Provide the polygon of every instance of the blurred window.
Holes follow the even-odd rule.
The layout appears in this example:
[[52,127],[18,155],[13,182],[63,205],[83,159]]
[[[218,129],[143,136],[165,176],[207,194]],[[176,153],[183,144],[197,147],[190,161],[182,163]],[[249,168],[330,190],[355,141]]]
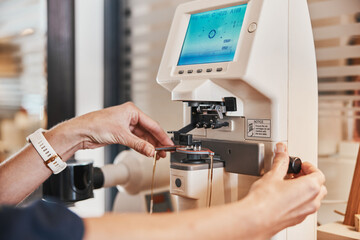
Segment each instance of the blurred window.
[[46,4],[46,0],[1,0],[0,3],[0,162],[5,158],[14,153],[24,145],[26,136],[38,128],[43,127],[46,121],[46,116],[45,112],[47,85],[46,74],[46,31],[47,27]]
[[334,213],[334,209],[344,213],[345,211],[359,146],[360,134],[360,57],[360,0],[309,0],[310,15],[312,20],[316,51],[318,74],[319,102],[319,138],[318,145],[319,153],[318,166],[325,174],[328,194],[322,202],[322,205],[318,212],[318,223],[323,224],[338,221],[342,221],[343,217]]
[[316,50],[318,70],[319,84],[319,154],[325,156],[337,153],[339,143],[344,140],[350,141],[355,140],[360,140],[359,113],[360,107],[359,103],[360,99],[359,89],[360,91],[360,47],[359,43],[360,31],[360,1],[356,0],[310,0],[309,8],[312,21]]

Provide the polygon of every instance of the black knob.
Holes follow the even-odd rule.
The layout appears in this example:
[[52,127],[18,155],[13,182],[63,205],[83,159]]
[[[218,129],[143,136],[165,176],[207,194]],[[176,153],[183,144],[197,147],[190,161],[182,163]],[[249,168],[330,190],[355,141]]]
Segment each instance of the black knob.
[[287,174],[288,173],[293,173],[295,174],[300,173],[301,169],[302,162],[300,158],[296,157],[291,157],[290,155],[289,160],[289,166]]
[[175,184],[179,189],[181,187],[182,183],[180,179],[178,178],[176,178],[175,183]]

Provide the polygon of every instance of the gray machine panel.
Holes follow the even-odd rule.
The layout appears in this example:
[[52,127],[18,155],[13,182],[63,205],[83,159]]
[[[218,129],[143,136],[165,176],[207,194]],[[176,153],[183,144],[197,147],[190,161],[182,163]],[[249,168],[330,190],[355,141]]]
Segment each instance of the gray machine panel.
[[[264,169],[264,158],[265,152],[263,143],[255,143],[230,141],[207,139],[201,139],[202,147],[208,148],[214,152],[215,152],[214,161],[214,167],[219,167],[216,162],[220,161],[224,163],[225,167],[225,171],[233,173],[243,174],[248,175],[259,176],[263,175]],[[203,163],[195,162],[191,163],[191,161],[183,161],[186,157],[185,154],[175,152],[171,154],[171,168],[191,171],[192,170],[199,170],[200,167],[204,168],[208,168],[208,163]],[[181,163],[179,164],[173,164],[175,163]]]
[[228,172],[249,175],[258,176],[262,175],[263,170],[264,166],[264,144],[260,143],[239,142],[218,140],[202,139],[202,146],[210,149],[215,152],[215,156],[218,156],[221,160],[225,162],[225,170]]

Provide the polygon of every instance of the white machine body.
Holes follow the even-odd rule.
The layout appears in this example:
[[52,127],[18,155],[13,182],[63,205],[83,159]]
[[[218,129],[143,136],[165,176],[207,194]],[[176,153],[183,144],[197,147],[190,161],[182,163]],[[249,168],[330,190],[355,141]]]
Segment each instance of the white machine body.
[[[226,113],[224,119],[230,122],[229,126],[216,129],[199,128],[190,132],[198,139],[217,140],[226,140],[238,142],[259,143],[264,145],[263,173],[271,168],[274,145],[278,142],[285,142],[288,146],[289,153],[317,166],[317,77],[315,52],[311,24],[306,0],[197,0],[180,5],[176,11],[162,59],[157,78],[157,82],[172,93],[172,100],[187,102],[220,102],[226,97],[236,97],[237,111]],[[219,16],[213,13],[219,9],[222,14],[232,14],[233,7],[242,5],[246,9],[238,39],[234,38],[226,42],[236,41],[233,58],[225,61],[206,61],[190,59],[187,64],[182,58],[186,43],[192,16],[201,13],[205,13],[203,28],[209,39],[197,43],[200,49],[213,38],[220,37],[224,28],[207,29],[206,17]],[[205,206],[204,201],[207,185],[207,170],[190,171],[178,169],[171,169],[170,192],[178,196],[180,210]],[[240,200],[248,191],[251,185],[259,177],[225,172],[224,168],[214,168],[214,205]],[[303,223],[280,232],[273,239],[289,240],[304,239],[316,239],[316,214],[308,217]],[[189,123],[192,114],[184,104],[184,125]],[[176,186],[174,181],[178,178],[183,178],[181,187]],[[224,42],[221,49],[225,51],[229,50]],[[228,21],[223,24],[234,24]]]

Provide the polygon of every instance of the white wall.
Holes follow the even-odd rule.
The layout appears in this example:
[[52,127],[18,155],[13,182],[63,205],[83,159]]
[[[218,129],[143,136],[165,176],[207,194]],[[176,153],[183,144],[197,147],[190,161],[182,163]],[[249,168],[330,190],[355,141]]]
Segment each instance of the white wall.
[[[78,116],[96,110],[103,109],[103,83],[104,79],[103,64],[103,38],[104,24],[103,20],[104,4],[104,0],[94,0],[90,1],[84,0],[75,0],[75,18],[76,58],[76,115]],[[103,189],[94,191],[95,198],[76,203],[76,207],[71,208],[82,217],[95,216],[99,216],[103,214],[105,210],[105,194]],[[104,150],[101,148],[94,150],[87,150],[79,151],[76,155],[76,159],[81,160],[94,160],[94,166],[102,166],[104,163]]]

